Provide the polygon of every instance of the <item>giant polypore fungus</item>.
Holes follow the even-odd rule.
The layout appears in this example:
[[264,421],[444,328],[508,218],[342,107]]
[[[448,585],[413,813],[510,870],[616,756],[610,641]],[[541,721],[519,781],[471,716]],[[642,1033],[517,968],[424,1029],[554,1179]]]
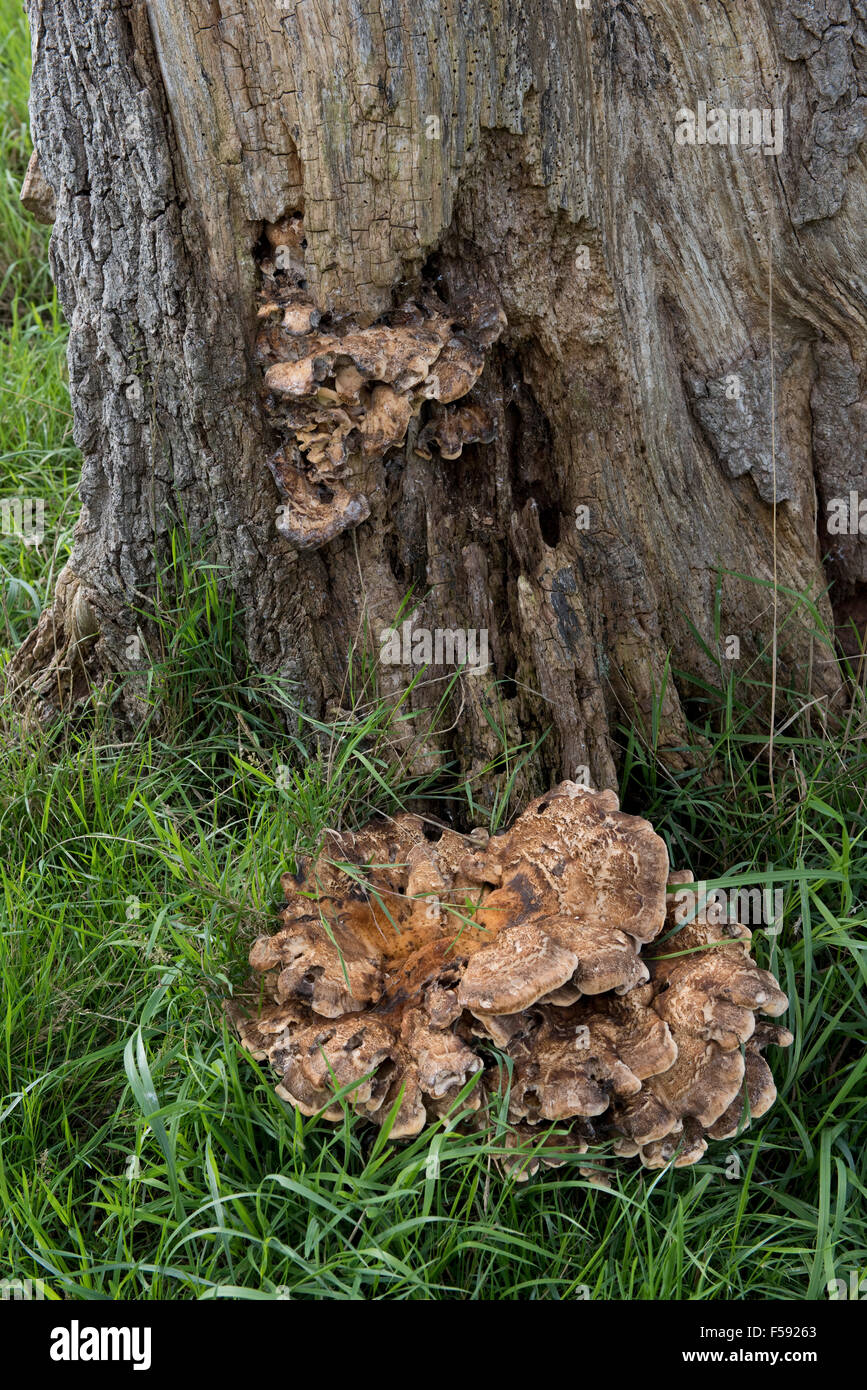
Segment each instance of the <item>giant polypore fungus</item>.
[[479,403],[449,407],[470,392],[483,372],[486,349],[498,338],[506,321],[501,309],[477,295],[448,306],[429,289],[369,324],[347,316],[338,322],[323,314],[306,291],[302,218],[293,216],[265,227],[268,253],[263,259],[257,356],[264,373],[264,401],[267,418],[282,444],[268,462],[282,500],[277,529],[298,549],[316,548],[370,516],[369,493],[379,484],[375,466],[406,441],[411,420],[431,401],[437,415],[422,429],[417,450],[428,458],[433,443],[447,459],[457,458],[466,442],[490,442],[494,435],[491,417]]
[[729,1138],[768,1108],[777,1094],[761,1048],[792,1041],[787,1030],[756,1018],[782,1014],[788,1003],[773,977],[749,956],[750,932],[738,923],[710,927],[697,916],[682,926],[667,908],[669,886],[691,881],[688,874],[669,875],[667,849],[646,820],[620,813],[616,796],[567,782],[531,803],[508,832],[489,839],[480,831],[466,837],[407,813],[329,838],[317,858],[282,880],[287,901],[280,930],[255,942],[249,959],[259,982],[258,1005],[235,1015],[244,1045],[278,1072],[278,1094],[306,1115],[342,1116],[342,1101],[374,1123],[388,1121],[393,1139],[416,1135],[430,1117],[444,1114],[477,1071],[486,1071],[461,1104],[475,1110],[510,1077],[508,1112],[515,1142],[553,1121],[567,1128],[558,1144],[579,1153],[608,1140],[619,1157],[637,1155],[649,1167],[695,1162],[712,1139]]

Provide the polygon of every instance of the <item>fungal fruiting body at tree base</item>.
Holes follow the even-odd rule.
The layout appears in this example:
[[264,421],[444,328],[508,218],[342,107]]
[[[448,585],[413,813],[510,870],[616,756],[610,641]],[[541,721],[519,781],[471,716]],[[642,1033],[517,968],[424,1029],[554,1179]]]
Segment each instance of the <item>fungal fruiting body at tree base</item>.
[[[409,1138],[459,1104],[465,1123],[485,1124],[491,1104],[508,1089],[508,1147],[551,1133],[551,1161],[602,1146],[619,1158],[638,1157],[648,1168],[695,1163],[711,1141],[731,1138],[771,1106],[777,1091],[762,1049],[790,1044],[793,1035],[774,1021],[789,1005],[776,980],[750,954],[751,932],[739,923],[711,924],[683,908],[691,873],[670,873],[666,846],[647,820],[620,812],[615,794],[566,782],[530,803],[509,831],[490,838],[481,830],[465,836],[409,813],[375,819],[360,831],[329,833],[318,855],[281,880],[287,900],[278,932],[255,941],[249,957],[257,984],[256,1003],[232,1009],[244,1045],[278,1074],[277,1094],[305,1114],[340,1120],[344,1104],[375,1125],[388,1121],[391,1139]],[[677,921],[671,905],[677,886]]]

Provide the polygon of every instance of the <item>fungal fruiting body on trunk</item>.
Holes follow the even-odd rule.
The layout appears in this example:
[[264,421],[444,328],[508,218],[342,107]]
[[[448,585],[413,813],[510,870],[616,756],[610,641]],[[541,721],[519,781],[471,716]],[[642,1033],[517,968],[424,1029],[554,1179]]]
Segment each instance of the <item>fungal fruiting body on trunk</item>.
[[398,1139],[412,1136],[457,1103],[482,1124],[487,1104],[507,1086],[511,1144],[558,1126],[557,1153],[608,1143],[619,1157],[637,1156],[649,1167],[695,1163],[712,1139],[729,1138],[769,1108],[777,1092],[761,1050],[770,1043],[786,1046],[792,1034],[765,1019],[783,1014],[788,1002],[775,979],[750,956],[751,932],[738,922],[709,926],[698,911],[682,926],[667,905],[676,883],[681,919],[688,873],[670,875],[666,847],[646,820],[619,812],[616,795],[565,782],[528,806],[508,832],[489,838],[480,830],[467,837],[408,813],[376,820],[358,832],[331,833],[316,858],[282,880],[287,901],[277,934],[258,938],[249,955],[263,1005],[234,1015],[245,1047],[279,1074],[278,1094],[305,1114],[340,1119],[345,1104]]
[[[298,550],[316,549],[370,517],[370,496],[383,484],[379,466],[389,452],[405,445],[411,420],[427,406],[432,415],[419,431],[415,450],[429,459],[432,444],[448,459],[458,459],[465,444],[493,440],[494,426],[486,406],[469,395],[481,376],[488,349],[501,334],[506,319],[499,307],[481,295],[465,295],[458,304],[446,305],[432,289],[425,289],[370,323],[362,316],[322,314],[308,293],[305,279],[303,219],[295,214],[265,228],[268,253],[259,261],[262,277],[256,355],[263,372],[264,413],[281,444],[267,462],[281,499],[277,531]],[[451,403],[469,397],[460,407]]]

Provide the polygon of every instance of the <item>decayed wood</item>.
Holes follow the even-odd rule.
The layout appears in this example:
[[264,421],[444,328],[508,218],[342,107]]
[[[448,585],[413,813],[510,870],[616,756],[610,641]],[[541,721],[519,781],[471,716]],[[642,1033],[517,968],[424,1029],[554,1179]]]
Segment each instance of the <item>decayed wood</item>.
[[[518,738],[554,725],[530,780],[587,765],[597,786],[615,778],[611,733],[623,710],[647,712],[662,690],[662,744],[678,745],[689,681],[665,680],[666,662],[702,678],[712,671],[695,633],[713,647],[717,630],[739,636],[744,662],[768,639],[771,592],[738,576],[770,581],[775,494],[781,678],[811,672],[817,695],[839,689],[835,659],[788,610],[787,590],[810,590],[828,622],[827,579],[854,605],[867,576],[864,536],[826,537],[827,502],[864,484],[865,170],[860,150],[867,108],[864,0],[748,0],[736,6],[597,0],[586,10],[564,0],[384,0],[377,6],[292,0],[207,1],[29,0],[34,52],[32,123],[40,166],[57,199],[52,262],[71,328],[70,367],[77,439],[84,454],[81,524],[56,603],[12,670],[48,701],[91,671],[124,669],[162,540],[177,514],[210,543],[242,605],[250,653],[317,709],[340,696],[348,647],[364,627],[387,627],[413,585],[420,627],[487,629],[492,669],[462,682],[454,750],[463,767],[478,765],[493,747],[485,706]],[[492,298],[507,320],[471,399],[492,414],[494,440],[467,444],[458,459],[414,449],[422,417],[368,478],[369,515],[313,551],[299,551],[275,525],[281,500],[266,462],[276,448],[254,352],[265,226],[302,218],[304,290],[319,314],[363,326],[428,288],[449,304],[471,290]],[[755,146],[676,143],[677,112],[704,104],[779,113],[780,154]],[[413,670],[382,668],[384,690],[407,683]]]

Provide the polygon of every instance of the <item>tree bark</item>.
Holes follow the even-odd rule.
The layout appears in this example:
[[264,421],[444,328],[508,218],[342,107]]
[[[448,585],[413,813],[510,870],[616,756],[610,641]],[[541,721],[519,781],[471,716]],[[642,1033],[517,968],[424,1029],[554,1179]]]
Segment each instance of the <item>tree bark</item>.
[[[586,765],[596,786],[614,782],[618,720],[659,707],[660,746],[679,764],[686,702],[728,635],[739,637],[742,667],[769,645],[776,554],[779,677],[832,702],[841,685],[835,653],[791,594],[809,592],[824,623],[834,626],[826,586],[855,611],[867,580],[865,537],[826,535],[828,500],[864,492],[865,228],[867,181],[861,144],[867,109],[867,6],[860,0],[741,0],[737,5],[594,0],[587,10],[564,0],[301,0],[28,0],[34,62],[31,120],[41,169],[57,198],[51,262],[71,329],[69,356],[76,438],[83,454],[81,523],[54,605],[19,654],[12,675],[49,702],[101,671],[124,671],[169,531],[179,517],[206,542],[240,603],[249,655],[319,713],[341,697],[351,643],[390,624],[411,589],[419,627],[487,629],[492,670],[457,682],[451,751],[463,769],[478,768],[493,750],[487,708],[515,739],[534,739],[552,725],[529,777],[534,787]],[[276,525],[284,502],[267,463],[278,444],[255,347],[270,223],[302,227],[303,288],[333,331],[363,326],[426,291],[448,308],[480,295],[506,317],[470,398],[491,413],[494,439],[467,444],[457,460],[415,450],[429,407],[417,411],[406,438],[352,480],[367,509],[319,546],[301,549]],[[782,147],[677,143],[677,112],[700,106],[782,111]],[[414,669],[380,667],[385,692],[407,684]],[[412,698],[419,707],[442,691],[427,683]]]

